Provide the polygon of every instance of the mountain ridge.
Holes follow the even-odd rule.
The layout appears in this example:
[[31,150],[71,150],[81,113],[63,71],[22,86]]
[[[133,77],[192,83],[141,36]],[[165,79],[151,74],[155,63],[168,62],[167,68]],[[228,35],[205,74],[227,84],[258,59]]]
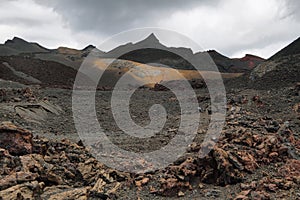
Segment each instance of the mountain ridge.
[[[219,71],[225,73],[242,73],[250,70],[260,63],[264,61],[264,59],[257,56],[248,56],[246,55],[242,58],[230,58],[214,50],[210,50],[202,52],[193,52],[190,48],[182,47],[167,47],[161,43],[153,32],[144,39],[135,43],[130,42],[116,47],[109,51],[105,52],[97,49],[99,55],[104,58],[119,58],[144,63],[161,63],[179,69],[194,69],[192,65],[186,60],[191,60],[198,62],[203,54],[208,53],[217,66]],[[78,49],[66,47],[59,47],[55,49],[48,49],[37,43],[27,41],[19,37],[15,37],[11,40],[7,40],[4,44],[0,45],[0,56],[5,56],[25,54],[31,54],[37,59],[56,61],[65,65],[78,69],[80,66],[84,58],[96,47],[92,45],[89,45],[82,49]]]

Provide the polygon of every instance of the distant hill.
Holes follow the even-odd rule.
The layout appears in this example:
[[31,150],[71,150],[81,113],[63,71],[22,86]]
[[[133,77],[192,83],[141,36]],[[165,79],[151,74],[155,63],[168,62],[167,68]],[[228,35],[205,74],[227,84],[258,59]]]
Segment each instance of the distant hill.
[[76,69],[79,68],[83,60],[96,46],[90,45],[81,50],[74,49],[66,47],[60,47],[56,49],[48,49],[36,43],[29,42],[15,36],[12,40],[7,40],[4,44],[0,44],[0,56],[13,56],[20,55],[43,60],[50,61],[54,61]]
[[4,44],[0,44],[0,55],[5,55],[7,56],[12,55],[16,55],[24,53],[45,53],[51,51],[43,47],[36,43],[30,43],[20,38],[16,37],[15,37],[11,40],[7,40]]
[[[112,88],[113,86],[121,76],[128,72],[129,76],[128,82],[135,81],[142,83],[149,81],[156,83],[167,81],[180,80],[182,75],[189,80],[201,79],[201,77],[192,64],[196,63],[201,66],[201,71],[210,77],[214,77],[215,74],[210,66],[215,63],[223,78],[228,79],[239,76],[250,71],[257,65],[265,60],[261,58],[253,55],[247,55],[242,58],[229,58],[214,50],[194,53],[191,49],[183,47],[168,47],[160,43],[159,39],[154,34],[150,34],[147,38],[136,43],[128,43],[117,47],[108,52],[104,52],[91,45],[81,49],[74,49],[66,47],[60,47],[56,49],[48,49],[36,43],[26,41],[20,38],[15,37],[11,40],[7,40],[4,44],[0,44],[0,79],[9,80],[25,84],[35,84],[52,87],[72,87],[78,70],[85,58],[92,52],[97,52],[96,57],[97,62],[93,66],[97,70],[103,70],[109,58],[117,59],[104,73],[98,85],[101,88],[105,89]],[[83,74],[84,80],[90,81]]]
[[[223,73],[243,73],[249,71],[264,60],[256,56],[248,55],[241,59],[229,58],[214,50],[194,53],[190,48],[180,47],[168,47],[160,43],[159,39],[152,33],[148,37],[141,41],[136,43],[129,43],[119,46],[108,52],[104,52],[97,49],[92,45],[90,45],[81,50],[74,49],[66,47],[60,47],[56,49],[48,49],[36,43],[32,43],[16,37],[0,45],[0,56],[22,55],[49,61],[54,61],[73,68],[78,69],[84,59],[92,50],[96,50],[98,52],[98,56],[104,58],[115,58],[133,61],[146,64],[151,63],[159,63],[177,69],[190,70],[195,68],[186,60],[191,60],[195,63],[199,63],[205,54],[210,56],[217,66],[219,71]],[[203,70],[211,70],[208,66],[203,66]],[[183,55],[183,58],[178,55]]]
[[[202,52],[198,52],[194,54],[192,50],[188,48],[181,47],[177,48],[173,47],[167,47],[159,42],[158,38],[154,34],[150,34],[148,37],[141,41],[134,44],[133,43],[129,43],[120,46],[110,51],[105,54],[106,57],[118,58],[137,62],[146,63],[160,63],[171,67],[177,69],[194,69],[191,62],[190,64],[185,58],[198,63],[204,55],[207,52],[217,66],[219,71],[223,73],[241,73],[248,72],[256,66],[264,61],[264,59],[257,56],[247,54],[246,56],[240,59],[232,59],[225,56],[214,50],[210,50],[206,52]],[[179,55],[184,55],[184,58],[183,58]]]
[[240,58],[229,58],[225,56],[214,50],[211,50],[207,52],[209,53],[209,54],[217,65],[220,72],[235,73],[243,73],[251,71],[256,66],[266,60],[262,58],[254,55],[246,54],[244,57]]

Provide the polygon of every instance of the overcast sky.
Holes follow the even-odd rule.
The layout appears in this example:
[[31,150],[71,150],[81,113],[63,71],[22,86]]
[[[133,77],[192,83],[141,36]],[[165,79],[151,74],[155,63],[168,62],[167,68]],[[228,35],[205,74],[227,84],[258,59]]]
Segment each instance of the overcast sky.
[[48,48],[56,48],[60,46],[65,46],[82,49],[89,44],[97,45],[110,36],[129,29],[147,27],[160,27],[176,31],[189,37],[206,49],[215,49],[228,56],[235,57],[240,57],[247,53],[255,54],[267,58],[300,36],[300,1],[296,0],[122,0],[118,1],[106,0],[53,0],[49,1],[37,0],[0,0],[0,42],[3,43],[7,40],[17,36],[29,41],[35,41]]

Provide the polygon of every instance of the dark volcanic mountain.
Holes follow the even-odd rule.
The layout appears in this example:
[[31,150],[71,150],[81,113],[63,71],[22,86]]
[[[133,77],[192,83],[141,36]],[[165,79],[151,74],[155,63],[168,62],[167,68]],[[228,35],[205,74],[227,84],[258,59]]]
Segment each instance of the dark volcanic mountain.
[[16,55],[24,53],[45,53],[50,51],[50,50],[43,47],[36,43],[30,43],[20,38],[16,37],[15,36],[12,40],[8,40],[4,43],[6,44],[0,44],[0,54],[3,56]]
[[[142,63],[158,63],[162,64],[178,69],[194,69],[191,63],[188,62],[185,58],[186,58],[195,62],[198,63],[201,59],[205,52],[198,52],[194,54],[191,49],[182,47],[178,48],[172,47],[167,47],[160,43],[156,36],[152,33],[145,39],[135,44],[131,43],[126,44],[118,47],[112,50],[106,54],[107,57],[111,57],[134,61]],[[207,51],[207,52],[217,66],[219,71],[223,73],[243,73],[249,71],[259,64],[265,60],[257,56],[247,54],[244,58],[238,59],[232,59],[225,56],[214,50]],[[184,55],[183,59],[180,55]]]
[[271,57],[270,56],[269,60],[274,60],[281,57],[292,55],[300,54],[300,37],[294,41],[290,44],[275,54]]
[[252,83],[256,88],[267,89],[282,87],[286,86],[293,85],[297,82],[300,82],[300,40],[299,38],[275,54],[266,61],[260,64],[251,72],[250,77]]
[[209,54],[216,64],[217,65],[220,72],[235,73],[243,73],[251,71],[256,66],[266,60],[260,57],[248,54],[247,54],[242,58],[234,58],[232,59],[225,56],[214,50],[211,50],[207,52],[209,53]]
[[[193,57],[193,53],[191,49],[187,48],[183,48],[167,47],[159,42],[155,35],[152,33],[145,39],[141,41],[134,44],[130,43],[117,47],[111,51],[107,52],[106,57],[123,59],[147,64],[156,63],[162,64],[177,69],[193,69],[192,64],[188,62],[185,58],[189,60]],[[184,58],[178,55],[183,55],[186,57]]]
[[[248,55],[240,59],[232,59],[225,56],[214,50],[194,53],[190,48],[178,47],[168,47],[160,43],[157,37],[152,33],[145,39],[136,43],[129,43],[119,46],[112,50],[106,53],[98,50],[99,57],[108,58],[118,58],[126,60],[135,61],[141,63],[159,63],[177,69],[195,69],[187,60],[191,60],[195,63],[200,63],[204,55],[209,55],[217,66],[220,72],[225,73],[242,73],[247,72],[265,60],[256,56]],[[56,49],[47,49],[36,43],[31,43],[16,37],[11,40],[6,41],[5,44],[0,44],[0,56],[22,55],[47,61],[54,61],[78,70],[83,60],[93,49],[96,50],[95,46],[90,45],[81,50],[73,49],[65,47],[60,47]],[[209,68],[203,68],[203,70],[212,70]]]
[[[43,60],[48,61],[54,61],[73,68],[77,70],[80,66],[83,60],[96,46],[90,45],[81,50],[73,49],[65,47],[60,47],[56,49],[48,49],[36,43],[28,42],[15,36],[12,40],[7,40],[4,44],[0,44],[0,56],[13,56],[20,55],[24,56]],[[101,54],[100,50],[99,52],[100,56]]]

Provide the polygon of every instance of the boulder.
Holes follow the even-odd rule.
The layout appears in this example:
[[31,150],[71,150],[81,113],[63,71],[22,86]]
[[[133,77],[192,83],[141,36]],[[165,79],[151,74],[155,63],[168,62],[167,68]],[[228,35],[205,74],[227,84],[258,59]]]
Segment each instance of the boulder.
[[31,132],[25,129],[18,127],[12,123],[10,122],[4,122],[0,124],[0,148],[3,148],[9,151],[10,154],[15,155],[23,155],[32,153],[32,147],[33,143],[32,140],[33,136]]

